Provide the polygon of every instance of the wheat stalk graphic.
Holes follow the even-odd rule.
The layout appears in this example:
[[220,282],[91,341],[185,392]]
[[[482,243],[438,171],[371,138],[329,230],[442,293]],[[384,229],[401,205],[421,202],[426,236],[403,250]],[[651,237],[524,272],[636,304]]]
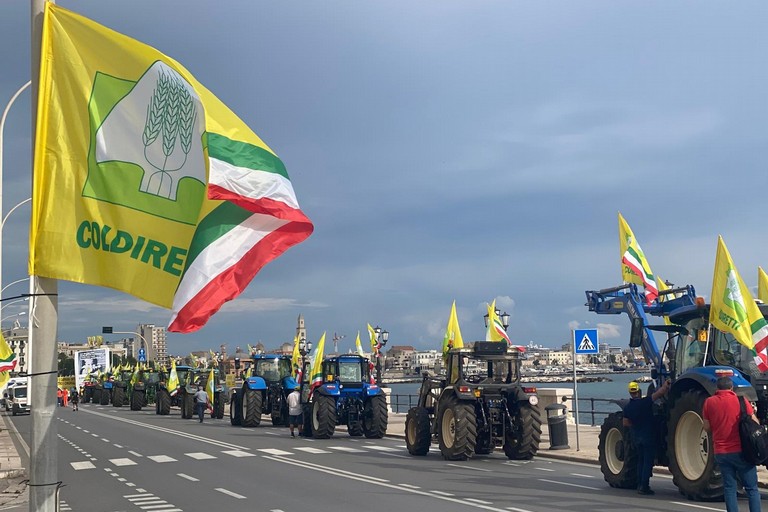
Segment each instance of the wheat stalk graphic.
[[[151,174],[148,180],[143,180],[142,190],[146,192],[169,197],[173,188],[173,178],[171,173],[177,171],[183,167],[191,150],[196,118],[196,112],[193,97],[180,76],[161,70],[147,109],[142,137],[145,159],[156,171]],[[160,142],[163,157],[162,161],[158,161],[156,152],[151,151],[152,146]],[[184,156],[169,164],[171,156],[177,151],[177,142]]]

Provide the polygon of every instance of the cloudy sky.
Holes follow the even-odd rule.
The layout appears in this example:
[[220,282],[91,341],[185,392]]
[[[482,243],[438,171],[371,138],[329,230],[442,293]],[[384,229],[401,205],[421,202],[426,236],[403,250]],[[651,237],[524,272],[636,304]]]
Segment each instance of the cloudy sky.
[[[514,342],[558,346],[569,339],[571,328],[601,325],[602,340],[624,346],[630,329],[626,317],[597,317],[586,310],[584,291],[620,284],[617,214],[620,210],[636,234],[655,272],[677,284],[693,284],[701,295],[709,295],[718,233],[722,234],[746,283],[755,287],[758,264],[768,268],[765,233],[768,150],[768,67],[766,63],[768,4],[761,1],[730,3],[690,1],[456,1],[320,2],[101,0],[60,0],[58,4],[153,46],[179,61],[258,133],[285,162],[302,208],[315,224],[314,235],[263,269],[239,298],[227,304],[201,331],[187,335],[169,334],[169,351],[179,353],[227,344],[231,347],[261,342],[270,347],[293,338],[298,314],[304,315],[310,339],[315,342],[324,331],[346,335],[338,347],[345,351],[368,322],[390,330],[390,344],[410,344],[422,349],[439,348],[452,300],[456,300],[465,341],[483,338],[485,303],[493,300],[511,315],[510,334]],[[77,342],[111,324],[115,331],[132,331],[138,323],[167,324],[171,313],[111,290],[60,282],[58,339]],[[30,76],[29,1],[3,0],[0,5],[0,108]],[[30,195],[30,101],[25,91],[9,112],[4,139],[3,213]],[[26,277],[29,205],[11,214],[3,232],[2,283]],[[13,303],[1,312],[6,324],[22,317]],[[26,291],[22,284],[7,288],[4,297]]]

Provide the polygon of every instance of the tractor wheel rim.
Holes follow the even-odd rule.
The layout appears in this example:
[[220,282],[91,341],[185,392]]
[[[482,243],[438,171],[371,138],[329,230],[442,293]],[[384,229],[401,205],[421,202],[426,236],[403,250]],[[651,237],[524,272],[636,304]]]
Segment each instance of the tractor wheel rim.
[[624,464],[623,443],[624,441],[622,432],[617,428],[612,428],[608,433],[606,437],[605,457],[607,466],[612,474],[617,475],[623,470]]
[[679,468],[684,477],[690,481],[698,480],[705,472],[709,456],[709,448],[708,435],[703,428],[703,421],[699,414],[693,411],[686,411],[679,420],[674,434],[675,444],[675,454]]
[[449,408],[444,413],[441,428],[444,445],[448,448],[452,448],[454,446],[456,431],[455,418],[454,411]]

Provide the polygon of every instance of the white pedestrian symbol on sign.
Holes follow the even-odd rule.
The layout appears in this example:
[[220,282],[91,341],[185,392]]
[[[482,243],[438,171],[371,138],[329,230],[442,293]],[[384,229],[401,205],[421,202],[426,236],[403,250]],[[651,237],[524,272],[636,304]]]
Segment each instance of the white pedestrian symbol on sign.
[[581,351],[593,351],[596,349],[595,348],[591,340],[587,334],[585,334],[579,345],[578,350]]

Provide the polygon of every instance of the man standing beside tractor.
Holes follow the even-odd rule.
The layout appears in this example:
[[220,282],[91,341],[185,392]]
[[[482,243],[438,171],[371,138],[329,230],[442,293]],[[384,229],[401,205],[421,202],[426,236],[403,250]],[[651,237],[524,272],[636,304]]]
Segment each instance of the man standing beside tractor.
[[204,418],[205,412],[208,407],[209,398],[207,392],[203,389],[201,385],[197,385],[197,391],[194,396],[196,411],[198,415],[200,424],[202,423]]
[[656,427],[653,414],[653,402],[666,395],[670,388],[671,381],[666,380],[662,386],[650,395],[643,397],[638,383],[634,381],[629,383],[628,388],[631,400],[624,408],[623,425],[630,428],[632,442],[638,455],[638,494],[651,495],[656,494],[650,488],[649,482],[654,464],[656,447]]
[[295,437],[294,430],[297,427],[301,437],[302,433],[302,408],[300,390],[300,386],[296,386],[292,392],[288,395],[287,399],[289,419],[289,426],[291,437]]

